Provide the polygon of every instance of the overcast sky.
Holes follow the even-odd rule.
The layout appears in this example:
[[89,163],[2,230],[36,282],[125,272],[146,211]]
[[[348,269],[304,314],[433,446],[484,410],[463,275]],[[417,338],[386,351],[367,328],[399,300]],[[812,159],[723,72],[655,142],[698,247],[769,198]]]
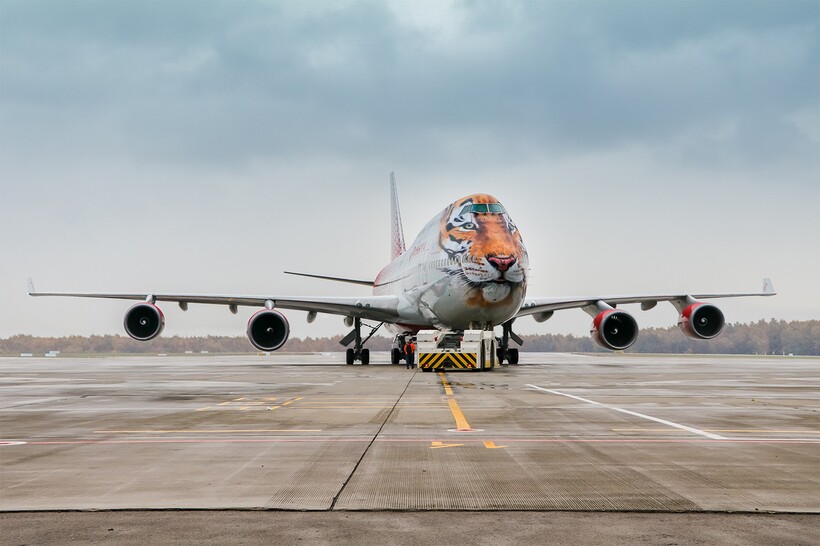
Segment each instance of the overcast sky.
[[[520,228],[531,257],[530,296],[546,296],[683,291],[754,291],[770,275],[780,296],[721,303],[728,321],[820,319],[820,1],[628,2],[395,1],[329,2],[19,2],[2,0],[0,14],[0,336],[120,333],[127,302],[30,298],[24,294],[26,276],[44,290],[185,292],[290,295],[360,295],[366,288],[284,276],[283,269],[372,278],[389,258],[389,171],[396,171],[407,239],[451,201],[468,193],[487,192],[501,199]],[[185,313],[166,303],[167,335],[242,334],[251,311],[193,306]],[[519,332],[587,333],[589,318],[571,309],[540,325],[528,318],[516,323]],[[308,326],[303,313],[289,312],[293,336],[334,335],[346,332],[339,317],[325,317]],[[641,326],[673,325],[677,315],[670,305],[634,314]]]

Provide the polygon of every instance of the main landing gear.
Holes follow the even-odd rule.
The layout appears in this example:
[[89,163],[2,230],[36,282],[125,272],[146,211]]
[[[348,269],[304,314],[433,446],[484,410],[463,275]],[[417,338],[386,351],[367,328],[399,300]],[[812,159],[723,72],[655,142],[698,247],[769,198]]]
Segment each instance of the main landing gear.
[[[380,323],[375,327],[365,324],[363,325],[360,318],[354,318],[353,323],[354,329],[339,342],[344,346],[350,345],[353,341],[354,347],[346,349],[346,365],[352,365],[358,359],[362,365],[369,365],[370,361],[369,349],[364,348],[364,345],[384,323]],[[366,338],[362,339],[361,332],[362,325],[371,329],[370,333]]]
[[498,339],[497,357],[500,364],[502,365],[505,360],[511,365],[518,365],[519,361],[519,350],[516,348],[509,348],[509,342],[511,338],[514,341],[519,345],[523,345],[523,340],[516,334],[512,330],[512,326],[513,320],[509,320],[502,325],[502,337]]

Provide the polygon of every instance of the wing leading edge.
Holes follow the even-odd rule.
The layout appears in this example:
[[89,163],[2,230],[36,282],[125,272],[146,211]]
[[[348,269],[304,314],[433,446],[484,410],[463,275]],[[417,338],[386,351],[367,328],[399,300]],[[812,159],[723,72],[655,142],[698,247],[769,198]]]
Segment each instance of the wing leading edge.
[[613,307],[619,304],[627,304],[640,303],[645,310],[651,309],[659,302],[684,302],[688,299],[702,300],[724,298],[764,296],[777,295],[769,278],[765,278],[761,292],[743,293],[672,293],[649,295],[623,295],[601,296],[564,297],[548,298],[527,298],[515,318],[531,315],[545,315],[554,311],[567,309],[593,307],[601,301]]
[[273,308],[317,312],[354,317],[368,320],[390,322],[398,318],[398,298],[394,296],[336,297],[285,297],[266,295],[215,295],[193,294],[172,294],[144,292],[140,293],[86,293],[36,292],[33,283],[29,278],[28,290],[29,296],[51,296],[108,299],[160,302],[164,301],[178,303],[183,309],[188,303],[201,304],[224,305],[234,310],[237,306],[266,307],[269,301]]

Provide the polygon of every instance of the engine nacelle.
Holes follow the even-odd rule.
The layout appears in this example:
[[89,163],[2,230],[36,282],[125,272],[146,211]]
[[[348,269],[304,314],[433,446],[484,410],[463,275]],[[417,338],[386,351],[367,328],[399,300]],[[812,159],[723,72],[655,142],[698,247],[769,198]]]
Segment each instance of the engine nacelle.
[[594,318],[590,332],[591,336],[596,343],[605,348],[612,350],[622,350],[628,348],[636,341],[639,329],[637,323],[633,317],[627,313],[613,309],[609,309],[601,312]]
[[126,332],[131,338],[141,341],[147,341],[156,337],[163,331],[165,324],[165,319],[161,310],[154,304],[145,302],[134,305],[126,312],[124,320],[124,327]]
[[289,324],[286,318],[282,314],[274,310],[266,309],[257,312],[249,319],[247,330],[247,336],[251,343],[258,349],[264,351],[274,351],[282,347],[289,337]]
[[723,330],[725,323],[724,315],[716,306],[701,302],[696,302],[686,307],[682,312],[678,320],[678,326],[683,333],[690,338],[699,339],[711,339],[717,337]]

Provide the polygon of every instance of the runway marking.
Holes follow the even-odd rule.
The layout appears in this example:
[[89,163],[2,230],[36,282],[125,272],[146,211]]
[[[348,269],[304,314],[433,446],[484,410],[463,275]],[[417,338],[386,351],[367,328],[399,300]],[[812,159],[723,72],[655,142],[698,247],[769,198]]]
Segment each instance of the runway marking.
[[179,433],[250,433],[273,432],[286,432],[307,433],[322,432],[322,429],[213,429],[209,430],[205,429],[193,429],[167,430],[147,429],[145,430],[102,430],[94,431],[95,434],[124,434],[141,433],[156,434]]
[[[773,430],[751,429],[705,429],[705,432],[720,433],[773,433],[780,434],[784,433],[795,434],[820,434],[820,431],[794,430]],[[621,432],[678,432],[678,430],[662,429],[634,428],[613,428],[612,431]]]
[[22,441],[0,441],[0,447],[5,446],[12,446],[23,445],[27,443],[28,442]]
[[279,405],[270,404],[278,398],[272,397],[262,398],[254,400],[250,400],[246,397],[242,397],[233,400],[220,403],[216,405],[223,408],[219,408],[212,406],[208,406],[196,409],[195,411],[203,411],[219,409],[229,409],[233,410],[246,411],[263,407],[268,410],[274,410],[286,406],[303,399],[303,397],[299,397],[291,399]]
[[689,426],[676,423],[637,412],[598,402],[577,396],[528,384],[527,386],[540,391],[571,398],[587,403],[608,409],[660,423],[665,425],[683,430],[715,440],[726,440],[725,437]]
[[385,408],[394,406],[392,402],[387,402],[383,403],[379,402],[336,402],[335,405],[330,406],[324,405],[326,402],[303,402],[300,406],[304,408],[312,409],[313,408],[356,408],[360,407],[371,408]]
[[437,449],[453,447],[459,447],[465,445],[463,444],[444,444],[443,442],[439,441],[432,441],[431,444],[430,449]]
[[492,441],[484,441],[484,447],[488,449],[502,449],[508,447],[506,446],[498,446]]
[[[347,401],[351,399],[358,399],[361,397],[357,395],[350,395],[346,396],[335,396],[331,397],[321,396],[311,396],[311,400],[317,400],[325,402],[332,401],[334,402],[339,401]],[[381,398],[385,399],[387,401],[394,401],[395,397],[384,395],[368,395],[368,399],[377,400]]]

